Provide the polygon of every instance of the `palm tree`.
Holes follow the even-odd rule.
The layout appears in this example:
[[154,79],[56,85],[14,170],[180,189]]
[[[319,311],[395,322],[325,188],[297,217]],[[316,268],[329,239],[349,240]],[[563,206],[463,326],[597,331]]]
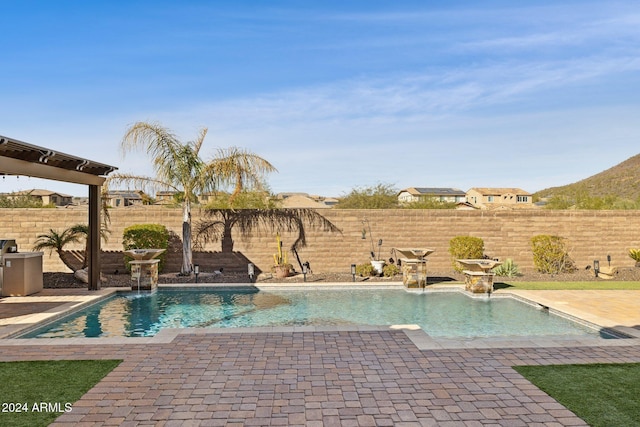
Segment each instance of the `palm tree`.
[[171,131],[156,123],[139,122],[132,125],[126,132],[121,144],[123,152],[143,148],[151,158],[156,176],[150,177],[127,174],[115,174],[108,177],[107,183],[126,183],[139,187],[151,187],[155,189],[171,190],[185,194],[182,200],[183,223],[182,227],[183,261],[180,274],[189,275],[192,269],[191,205],[197,200],[197,195],[215,190],[219,186],[234,182],[241,190],[245,184],[259,186],[261,174],[277,171],[269,162],[255,154],[235,147],[224,150],[219,150],[217,156],[206,162],[200,156],[200,150],[207,132],[206,128],[202,129],[195,141],[181,143]]
[[50,255],[53,250],[56,251],[61,260],[68,268],[74,272],[78,270],[77,266],[73,259],[64,249],[65,246],[70,243],[76,243],[80,241],[82,237],[80,233],[72,227],[65,229],[61,234],[51,228],[48,233],[38,235],[33,250],[35,251],[48,250]]
[[[87,267],[88,261],[87,255],[89,250],[89,242],[88,238],[89,230],[89,226],[85,224],[77,224],[66,229],[61,234],[51,228],[48,233],[38,235],[36,242],[33,248],[34,251],[48,250],[50,254],[54,249],[64,264],[75,273],[79,269],[83,269]],[[77,265],[79,260],[69,254],[64,248],[67,244],[80,242],[85,239],[85,252],[81,267]],[[100,231],[101,237],[106,242],[109,231],[103,226]]]

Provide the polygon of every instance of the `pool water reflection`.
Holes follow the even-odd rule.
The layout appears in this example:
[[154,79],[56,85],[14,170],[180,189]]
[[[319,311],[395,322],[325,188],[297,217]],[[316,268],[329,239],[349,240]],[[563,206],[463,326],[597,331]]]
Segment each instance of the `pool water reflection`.
[[115,337],[155,336],[163,328],[220,328],[301,325],[382,325],[417,324],[430,336],[456,338],[579,335],[596,335],[599,331],[510,298],[472,298],[457,292],[437,292],[415,293],[397,289],[344,289],[336,290],[310,289],[288,290],[259,290],[255,288],[244,288],[220,290],[199,288],[192,290],[161,289],[151,294],[124,293],[116,295],[28,334],[22,338]]

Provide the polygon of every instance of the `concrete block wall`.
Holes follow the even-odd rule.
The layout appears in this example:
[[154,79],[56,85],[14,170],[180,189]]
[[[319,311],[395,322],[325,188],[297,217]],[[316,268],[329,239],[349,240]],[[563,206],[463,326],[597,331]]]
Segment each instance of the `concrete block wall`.
[[[377,239],[384,240],[379,252],[382,259],[390,258],[392,247],[424,247],[436,250],[429,258],[429,269],[433,271],[450,271],[449,240],[456,236],[474,236],[484,239],[486,255],[502,259],[511,258],[525,271],[534,269],[529,240],[537,234],[553,234],[565,237],[573,259],[580,268],[591,265],[595,258],[605,262],[608,253],[612,256],[614,266],[633,267],[634,261],[626,255],[630,248],[640,248],[640,211],[561,211],[539,210],[496,211],[412,210],[342,210],[332,209],[319,212],[341,229],[342,233],[329,233],[307,229],[308,246],[299,251],[301,262],[309,261],[314,272],[348,272],[350,264],[368,262],[373,237],[373,251],[378,252]],[[39,235],[51,229],[59,231],[78,223],[87,223],[87,209],[75,208],[71,209],[0,209],[0,238],[14,238],[21,252],[30,250]],[[194,258],[203,271],[223,267],[228,270],[246,271],[246,265],[235,266],[236,263],[253,262],[262,271],[269,271],[276,251],[275,231],[257,230],[246,240],[234,232],[234,254],[220,254],[220,242],[208,244]],[[134,224],[151,223],[163,224],[180,238],[182,231],[181,209],[160,207],[114,209],[110,211],[111,221],[108,241],[102,243],[103,250],[110,252],[108,264],[111,269],[122,248],[121,238],[124,228]],[[44,271],[67,271],[54,252],[44,257]],[[168,254],[167,271],[180,271],[181,253],[176,249]],[[287,248],[295,239],[294,233],[282,232],[283,247]],[[194,225],[203,218],[203,213],[195,208],[191,214]],[[70,245],[68,249],[83,249],[82,245]],[[294,255],[289,253],[290,262],[297,266]]]

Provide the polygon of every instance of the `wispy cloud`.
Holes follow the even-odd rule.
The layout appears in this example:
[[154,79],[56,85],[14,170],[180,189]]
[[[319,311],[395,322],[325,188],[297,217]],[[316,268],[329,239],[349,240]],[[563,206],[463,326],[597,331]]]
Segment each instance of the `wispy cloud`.
[[512,63],[500,63],[420,73],[399,75],[385,78],[347,80],[329,84],[306,87],[258,96],[198,106],[198,115],[207,114],[223,127],[269,126],[284,123],[289,124],[319,121],[353,121],[391,119],[405,121],[429,115],[442,115],[481,110],[488,107],[505,106],[510,109],[527,108],[527,98],[537,96],[546,91],[564,90],[574,85],[597,84],[601,78],[615,78],[616,74],[640,71],[640,57],[626,56],[612,58],[595,56],[576,59],[540,62]]

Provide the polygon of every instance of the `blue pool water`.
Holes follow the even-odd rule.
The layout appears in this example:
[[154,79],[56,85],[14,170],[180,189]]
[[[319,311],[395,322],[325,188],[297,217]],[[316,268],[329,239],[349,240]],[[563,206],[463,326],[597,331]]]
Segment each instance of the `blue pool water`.
[[261,290],[247,288],[230,290],[199,289],[195,290],[177,290],[163,289],[151,294],[126,293],[116,295],[27,335],[22,338],[117,337],[153,336],[164,328],[221,328],[294,325],[383,325],[416,324],[433,337],[469,337],[579,335],[598,334],[595,330],[510,298],[471,298],[459,293],[412,293],[396,289],[340,290]]

